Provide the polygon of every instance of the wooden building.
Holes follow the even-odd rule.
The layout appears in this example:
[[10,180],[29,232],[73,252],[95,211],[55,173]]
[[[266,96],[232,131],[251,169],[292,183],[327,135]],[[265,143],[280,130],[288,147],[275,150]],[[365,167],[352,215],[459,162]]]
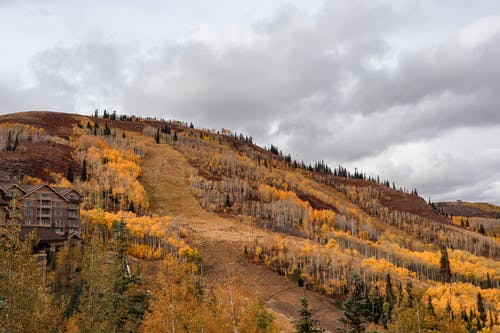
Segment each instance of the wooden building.
[[9,202],[12,198],[16,198],[19,202],[21,231],[20,236],[22,240],[25,236],[31,232],[35,232],[39,240],[38,248],[49,248],[54,251],[59,246],[63,245],[70,239],[80,239],[80,204],[82,197],[80,193],[72,188],[63,188],[53,187],[47,184],[33,185],[23,185],[16,183],[0,183],[0,224],[5,223],[8,213]]

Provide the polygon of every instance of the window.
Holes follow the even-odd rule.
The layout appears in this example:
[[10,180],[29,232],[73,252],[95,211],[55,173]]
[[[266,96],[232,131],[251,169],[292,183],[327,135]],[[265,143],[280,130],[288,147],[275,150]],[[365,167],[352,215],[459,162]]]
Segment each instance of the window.
[[62,203],[58,201],[58,202],[55,203],[56,208],[57,207],[61,207],[62,205]]
[[33,202],[31,200],[27,200],[26,203],[26,204],[28,207],[32,207],[33,206]]
[[74,218],[78,217],[78,212],[74,211],[69,211],[69,216],[70,218]]
[[41,205],[44,206],[49,206],[51,205],[51,201],[49,200],[42,200]]
[[62,228],[57,228],[56,231],[57,234],[64,234],[64,229]]
[[42,208],[41,210],[41,214],[44,215],[50,215],[51,211],[49,208]]
[[79,225],[78,221],[70,220],[69,219],[68,223],[70,227],[78,227],[78,223]]
[[61,210],[55,210],[55,216],[62,216],[62,214]]
[[33,213],[32,209],[26,209],[25,211],[25,215],[28,216],[32,216],[33,214]]
[[26,225],[31,225],[32,224],[32,220],[30,219],[26,219],[25,222]]
[[51,196],[47,193],[41,193],[41,197],[43,198],[47,198]]
[[42,218],[41,220],[41,224],[44,225],[50,225],[50,218]]

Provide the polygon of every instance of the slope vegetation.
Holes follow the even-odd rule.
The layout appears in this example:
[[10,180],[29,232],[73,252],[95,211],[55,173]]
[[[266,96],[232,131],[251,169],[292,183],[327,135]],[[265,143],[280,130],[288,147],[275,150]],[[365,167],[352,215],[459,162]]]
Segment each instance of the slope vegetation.
[[[245,287],[264,298],[277,315],[280,325],[284,331],[291,331],[290,319],[295,318],[298,301],[301,297],[307,296],[312,307],[319,310],[316,316],[321,322],[323,327],[333,331],[339,326],[336,319],[342,316],[332,300],[298,287],[295,283],[261,266],[250,263],[243,255],[244,246],[250,247],[257,242],[271,245],[277,233],[267,232],[233,218],[223,217],[203,210],[190,191],[188,181],[189,177],[197,174],[196,170],[191,166],[183,155],[168,145],[157,145],[149,141],[143,167],[147,171],[141,177],[141,182],[146,190],[152,210],[161,215],[167,214],[175,217],[180,227],[188,228],[193,231],[193,240],[202,253],[204,259],[203,270],[206,278],[214,283],[230,275],[244,277]],[[298,239],[292,239],[299,245],[302,240]]]

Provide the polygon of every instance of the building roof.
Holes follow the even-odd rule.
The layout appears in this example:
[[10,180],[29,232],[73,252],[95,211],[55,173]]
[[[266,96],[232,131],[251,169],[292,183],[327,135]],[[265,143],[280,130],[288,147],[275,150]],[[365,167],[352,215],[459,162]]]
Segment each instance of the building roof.
[[69,202],[69,200],[64,196],[69,192],[73,191],[81,197],[81,193],[71,187],[67,188],[57,187],[53,187],[46,183],[44,183],[37,185],[26,185],[20,184],[13,182],[0,182],[0,187],[6,194],[13,186],[19,189],[26,194],[23,197],[28,195],[35,191],[44,187],[47,187],[58,195],[63,199]]

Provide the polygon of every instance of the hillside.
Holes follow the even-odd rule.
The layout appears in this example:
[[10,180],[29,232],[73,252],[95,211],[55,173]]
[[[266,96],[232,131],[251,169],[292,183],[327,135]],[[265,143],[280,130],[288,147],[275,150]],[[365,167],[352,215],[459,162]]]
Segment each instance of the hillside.
[[[117,216],[126,216],[131,247],[129,253],[154,274],[146,279],[152,284],[156,275],[161,276],[160,259],[171,254],[182,262],[197,263],[203,285],[222,289],[229,277],[240,277],[238,284],[242,294],[263,298],[283,331],[291,332],[300,298],[306,296],[324,328],[333,331],[342,326],[337,319],[343,316],[342,303],[351,304],[356,297],[370,303],[371,309],[361,317],[374,330],[412,332],[417,327],[435,327],[441,330],[461,332],[460,328],[478,331],[495,324],[500,310],[500,242],[492,226],[473,218],[497,219],[498,207],[482,204],[439,203],[435,206],[429,205],[415,193],[409,193],[361,174],[349,174],[340,167],[332,171],[321,162],[311,165],[292,160],[273,146],[269,149],[254,145],[251,138],[224,130],[219,131],[199,129],[185,123],[107,114],[104,118],[45,112],[24,112],[0,117],[0,179],[65,183],[69,168],[75,176],[72,184],[85,194],[83,215],[88,229],[95,223],[108,239],[111,222]],[[481,310],[476,299],[479,292],[487,310]],[[470,219],[469,227],[457,220],[458,216]],[[487,232],[479,232],[475,225],[482,222]],[[434,313],[429,317],[430,302]],[[485,320],[482,311],[488,312]]]
[[472,217],[493,218],[500,219],[500,207],[492,204],[479,202],[469,202],[457,201],[455,202],[439,202],[435,203],[437,209],[448,215],[468,217]]
[[476,231],[482,234],[489,235],[495,237],[500,234],[500,207],[492,204],[480,202],[469,202],[457,201],[455,202],[441,202],[435,203],[436,209],[445,215],[450,216],[453,222],[463,228]]

